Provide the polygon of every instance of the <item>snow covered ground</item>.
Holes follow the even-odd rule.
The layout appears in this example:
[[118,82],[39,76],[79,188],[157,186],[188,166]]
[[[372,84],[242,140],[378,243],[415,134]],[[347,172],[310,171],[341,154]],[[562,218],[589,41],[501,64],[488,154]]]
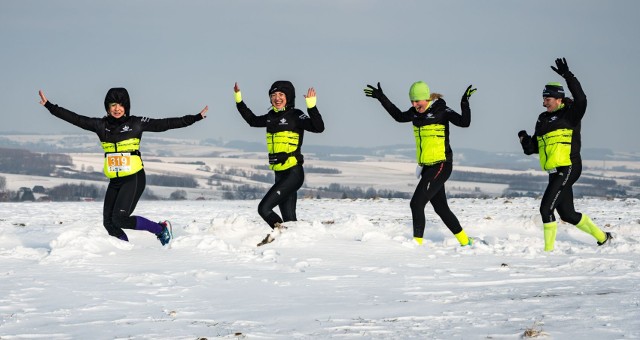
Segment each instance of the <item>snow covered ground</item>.
[[290,228],[273,243],[259,248],[255,246],[266,234],[268,229],[256,213],[258,201],[220,201],[140,202],[135,213],[157,220],[169,219],[173,222],[175,239],[168,247],[162,247],[153,235],[137,231],[129,231],[130,244],[108,236],[101,225],[101,202],[73,203],[0,203],[0,339],[83,339],[171,339],[226,338],[271,339],[376,338],[397,339],[518,339],[528,335],[557,339],[605,339],[640,338],[640,201],[585,199],[575,201],[578,210],[589,214],[602,228],[615,234],[614,243],[599,248],[592,238],[568,224],[560,223],[555,252],[544,253],[537,199],[512,199],[451,199],[450,205],[469,234],[486,240],[487,244],[461,248],[428,205],[425,246],[417,246],[412,242],[410,213],[407,200],[299,200],[298,222],[286,224]]

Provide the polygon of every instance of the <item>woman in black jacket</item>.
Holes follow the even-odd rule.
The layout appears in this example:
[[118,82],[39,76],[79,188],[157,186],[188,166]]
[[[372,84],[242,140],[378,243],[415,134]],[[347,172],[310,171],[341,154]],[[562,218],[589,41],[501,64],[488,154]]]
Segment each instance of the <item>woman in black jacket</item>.
[[414,240],[421,246],[426,222],[424,210],[427,203],[431,201],[434,210],[457,239],[461,246],[473,245],[473,239],[468,237],[448,205],[445,190],[445,183],[451,174],[452,170],[452,152],[449,142],[449,123],[462,127],[468,127],[470,123],[470,108],[468,99],[476,90],[470,85],[462,96],[461,103],[462,114],[457,113],[447,106],[441,94],[431,93],[427,84],[419,80],[411,86],[409,93],[412,106],[409,110],[403,112],[390,101],[383,92],[379,82],[376,87],[369,85],[364,90],[366,96],[377,99],[396,122],[412,122],[416,146],[416,156],[418,165],[417,174],[420,179],[410,203],[412,215]]
[[123,229],[145,230],[156,235],[162,245],[168,244],[172,237],[171,225],[169,221],[157,223],[140,216],[131,216],[146,185],[144,168],[139,149],[141,136],[144,131],[159,132],[188,126],[206,117],[207,105],[200,113],[176,118],[154,119],[130,115],[130,99],[126,88],[112,88],[107,92],[104,102],[104,106],[107,113],[105,117],[98,118],[82,116],[52,103],[46,98],[43,92],[39,90],[40,104],[44,106],[55,116],[83,129],[96,133],[100,140],[104,153],[104,173],[110,179],[105,196],[103,208],[103,223],[109,235],[128,242],[128,238]]
[[[288,81],[275,81],[268,91],[271,107],[265,115],[257,116],[250,110],[244,102],[238,84],[234,85],[234,95],[238,112],[251,127],[257,127],[266,128],[266,140],[268,153],[269,167],[275,174],[275,183],[266,194],[259,204],[258,209],[259,214],[272,230],[257,246],[275,241],[275,235],[284,229],[283,222],[297,221],[296,212],[297,190],[302,186],[304,179],[303,165],[304,161],[301,149],[303,143],[304,131],[319,133],[324,132],[324,123],[316,105],[316,89],[310,88],[305,96],[307,115],[295,107],[295,89],[292,83]],[[281,217],[273,210],[277,205],[283,217]]]
[[556,209],[562,219],[594,237],[599,245],[603,245],[611,239],[611,234],[601,231],[587,215],[576,212],[574,205],[572,187],[581,175],[582,165],[580,152],[581,146],[581,121],[586,111],[587,103],[587,98],[578,80],[569,69],[565,58],[555,60],[556,67],[550,66],[554,71],[564,78],[574,99],[565,97],[564,89],[559,82],[549,82],[543,90],[543,105],[547,110],[538,116],[533,137],[529,136],[525,130],[520,131],[518,135],[525,154],[529,155],[539,153],[541,168],[549,173],[549,182],[542,199],[540,208],[544,229],[545,251],[553,251],[557,229],[557,224],[554,214]]

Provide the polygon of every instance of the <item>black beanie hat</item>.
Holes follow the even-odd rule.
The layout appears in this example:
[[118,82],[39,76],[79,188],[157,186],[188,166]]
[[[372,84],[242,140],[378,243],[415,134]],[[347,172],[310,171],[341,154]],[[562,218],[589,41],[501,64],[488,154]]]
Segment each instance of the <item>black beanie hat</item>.
[[130,100],[128,92],[125,88],[111,88],[107,93],[105,97],[104,103],[105,109],[108,114],[109,110],[110,103],[117,103],[123,106],[125,110],[125,115],[129,116],[130,104]]
[[547,84],[546,83],[542,96],[545,97],[551,97],[559,99],[565,98],[565,94],[564,89],[560,83],[556,82],[551,82]]
[[274,92],[280,92],[284,93],[287,101],[286,108],[291,108],[295,107],[295,89],[292,83],[289,81],[280,80],[273,83],[268,93],[270,97]]

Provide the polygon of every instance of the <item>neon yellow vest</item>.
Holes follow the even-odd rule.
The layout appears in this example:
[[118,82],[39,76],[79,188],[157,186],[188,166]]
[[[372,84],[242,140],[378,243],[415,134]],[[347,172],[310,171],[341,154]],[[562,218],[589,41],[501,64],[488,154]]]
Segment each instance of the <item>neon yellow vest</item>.
[[570,159],[572,138],[573,129],[559,129],[537,137],[541,168],[544,170],[551,170],[561,166],[568,166],[572,164]]
[[267,149],[269,154],[280,153],[289,153],[291,154],[284,163],[278,164],[270,164],[269,168],[275,171],[281,171],[292,167],[298,164],[298,159],[292,153],[298,149],[299,137],[298,133],[291,131],[279,131],[281,132],[269,133],[266,134]]
[[431,165],[446,161],[445,136],[445,125],[439,124],[431,124],[419,127],[414,125],[413,127],[416,144],[416,156],[418,164],[423,165]]
[[107,178],[125,177],[136,173],[143,168],[142,160],[139,154],[140,140],[139,138],[132,138],[115,143],[109,142],[102,142],[102,147],[105,153],[103,170]]

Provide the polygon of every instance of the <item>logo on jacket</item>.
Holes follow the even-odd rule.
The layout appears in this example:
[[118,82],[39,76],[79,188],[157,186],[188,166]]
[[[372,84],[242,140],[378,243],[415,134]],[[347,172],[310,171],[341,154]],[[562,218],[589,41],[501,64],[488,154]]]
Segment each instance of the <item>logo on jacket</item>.
[[279,125],[287,125],[287,120],[285,118],[281,118],[279,122],[280,122]]
[[121,132],[125,133],[123,132],[128,132],[133,130],[127,125],[124,125],[121,131]]
[[552,122],[558,119],[558,117],[557,116],[553,116],[551,117],[550,117],[549,121]]

